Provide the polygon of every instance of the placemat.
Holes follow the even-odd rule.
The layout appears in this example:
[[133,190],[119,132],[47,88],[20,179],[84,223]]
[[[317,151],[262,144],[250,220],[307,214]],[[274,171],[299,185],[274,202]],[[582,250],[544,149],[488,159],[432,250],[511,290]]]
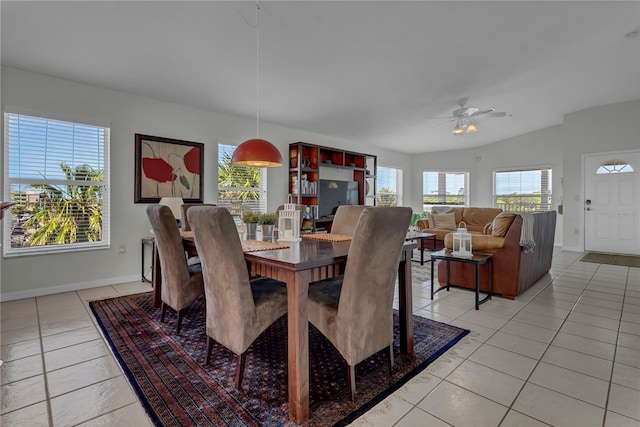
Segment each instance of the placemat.
[[302,234],[301,237],[303,238],[317,240],[336,242],[344,241],[348,241],[352,240],[352,236],[348,235],[339,234],[319,233],[313,233],[311,234]]
[[281,249],[289,248],[290,246],[283,244],[264,241],[254,240],[249,239],[241,241],[242,247],[244,252],[250,252]]

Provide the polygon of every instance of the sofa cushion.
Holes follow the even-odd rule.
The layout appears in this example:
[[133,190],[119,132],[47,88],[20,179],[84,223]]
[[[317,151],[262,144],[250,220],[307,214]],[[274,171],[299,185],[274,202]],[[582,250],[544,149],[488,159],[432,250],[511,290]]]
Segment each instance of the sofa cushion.
[[[472,243],[472,249],[474,252],[477,251],[490,250],[503,248],[505,241],[504,237],[500,237],[494,236],[471,233]],[[449,249],[453,248],[453,233],[447,233],[444,238],[444,247]]]
[[433,217],[434,227],[435,229],[456,230],[455,216],[453,212],[449,213],[441,214],[433,214],[429,217]]
[[496,208],[487,208],[469,207],[465,208],[462,214],[462,220],[467,224],[467,228],[476,228],[475,232],[476,231],[482,231],[484,227],[487,223],[492,221],[498,214],[502,212],[502,209]]
[[498,237],[504,237],[511,225],[516,215],[516,214],[508,212],[502,212],[494,218],[491,227],[491,235]]

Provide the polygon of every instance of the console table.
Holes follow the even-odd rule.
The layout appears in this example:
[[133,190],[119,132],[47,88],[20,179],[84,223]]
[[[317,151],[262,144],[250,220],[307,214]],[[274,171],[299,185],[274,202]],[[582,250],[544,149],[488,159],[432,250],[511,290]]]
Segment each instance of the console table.
[[[475,309],[479,311],[479,305],[491,299],[492,291],[492,254],[473,253],[471,257],[466,257],[454,256],[450,249],[445,249],[431,254],[431,299],[433,300],[434,294],[444,289],[448,291],[451,286],[456,287],[460,287],[450,283],[450,262],[456,262],[471,264],[475,266]],[[446,286],[434,290],[435,285],[434,280],[435,260],[442,260],[446,262]],[[486,263],[488,266],[488,294],[481,300],[479,300],[479,270],[481,265]]]

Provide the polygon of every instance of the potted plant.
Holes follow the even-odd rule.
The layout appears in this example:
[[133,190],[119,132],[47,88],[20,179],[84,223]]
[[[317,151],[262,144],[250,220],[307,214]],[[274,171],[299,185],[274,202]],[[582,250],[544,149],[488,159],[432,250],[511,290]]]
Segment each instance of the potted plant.
[[265,213],[259,215],[258,223],[262,226],[263,237],[273,237],[274,227],[278,220],[278,215],[275,213]]
[[260,217],[260,213],[249,211],[243,212],[242,221],[247,224],[247,236],[256,236],[256,228]]

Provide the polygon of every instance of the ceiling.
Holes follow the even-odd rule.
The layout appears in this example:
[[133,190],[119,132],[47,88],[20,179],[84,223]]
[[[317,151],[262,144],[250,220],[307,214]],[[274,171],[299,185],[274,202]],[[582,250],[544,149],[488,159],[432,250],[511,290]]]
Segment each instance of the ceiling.
[[[419,153],[479,146],[561,123],[564,114],[590,107],[640,98],[640,37],[624,37],[640,27],[640,1],[544,1],[444,1],[264,1],[260,2],[259,75],[259,104],[256,100],[256,2],[246,1],[137,1],[1,1],[1,59],[3,65],[172,102],[255,119],[258,104],[261,121],[408,153]],[[476,122],[479,132],[461,137],[452,135],[453,124],[448,119],[462,97],[469,97],[468,106],[508,112],[504,118],[481,118]]]

